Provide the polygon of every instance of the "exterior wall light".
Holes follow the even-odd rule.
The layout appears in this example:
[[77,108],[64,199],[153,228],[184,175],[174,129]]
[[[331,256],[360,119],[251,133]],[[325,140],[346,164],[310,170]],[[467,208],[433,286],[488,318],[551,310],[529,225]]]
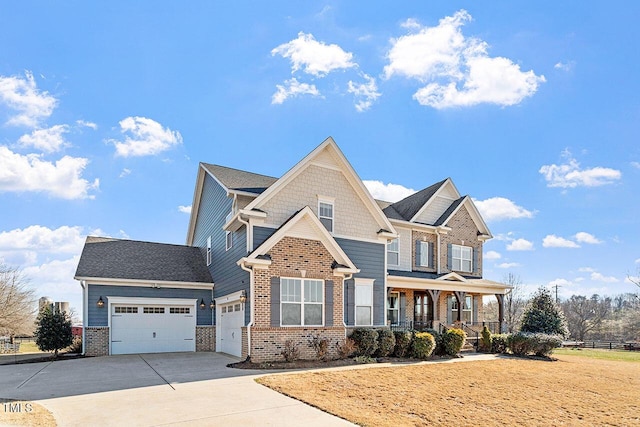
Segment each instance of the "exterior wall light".
[[242,290],[241,294],[240,295],[240,301],[241,303],[245,303],[247,298],[247,295],[245,290]]
[[213,300],[211,300],[210,307],[211,310],[214,310],[216,305],[215,301]]
[[104,307],[104,301],[100,295],[99,299],[96,304],[98,305],[96,306],[100,308]]
[[202,297],[200,304],[200,309],[205,309],[206,305],[203,298]]

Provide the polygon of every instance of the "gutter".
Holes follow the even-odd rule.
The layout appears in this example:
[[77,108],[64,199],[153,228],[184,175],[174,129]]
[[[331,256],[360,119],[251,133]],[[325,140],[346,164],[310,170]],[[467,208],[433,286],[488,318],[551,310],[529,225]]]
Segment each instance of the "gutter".
[[246,267],[245,263],[246,262],[242,261],[238,263],[242,270],[249,272],[250,276],[250,321],[247,327],[247,333],[248,345],[247,349],[248,353],[249,358],[251,354],[251,328],[254,324],[255,316],[255,310],[254,287],[254,280],[253,269]]

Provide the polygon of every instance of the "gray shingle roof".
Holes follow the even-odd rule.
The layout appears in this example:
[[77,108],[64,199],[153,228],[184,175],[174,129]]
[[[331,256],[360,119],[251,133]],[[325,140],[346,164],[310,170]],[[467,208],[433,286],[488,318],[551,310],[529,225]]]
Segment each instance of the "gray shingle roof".
[[[385,214],[390,218],[394,219],[402,219],[409,222],[424,205],[446,181],[445,179],[413,194],[395,203],[384,209]],[[389,215],[399,215],[399,218],[397,218]],[[393,208],[393,211],[388,208]]]
[[104,278],[201,283],[214,283],[199,248],[188,246],[97,237],[89,236],[86,240],[75,275],[77,277]]
[[213,175],[227,188],[233,190],[244,191],[252,193],[259,194],[263,192],[277,180],[277,178],[217,165],[201,163],[206,170]]

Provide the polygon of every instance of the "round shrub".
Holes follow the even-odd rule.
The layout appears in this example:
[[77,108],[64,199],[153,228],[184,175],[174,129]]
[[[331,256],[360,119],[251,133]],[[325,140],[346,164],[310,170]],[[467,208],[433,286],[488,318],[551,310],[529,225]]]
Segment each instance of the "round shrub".
[[394,352],[396,341],[394,334],[391,330],[387,329],[382,329],[378,331],[378,348],[376,354],[379,357],[386,357],[390,355]]
[[375,353],[378,348],[378,344],[377,340],[378,336],[378,332],[374,329],[366,328],[355,328],[350,337],[356,344],[356,356],[365,356],[372,357]]
[[433,354],[438,355],[444,355],[445,353],[442,340],[442,334],[438,331],[434,329],[424,329],[423,332],[426,332],[430,334],[434,337],[436,346],[435,347]]
[[451,328],[446,330],[442,335],[442,339],[444,351],[446,355],[454,356],[458,354],[462,348],[466,339],[466,333],[460,329],[455,328]]
[[507,334],[493,334],[491,337],[491,353],[506,353],[508,347],[507,343],[509,335]]
[[392,354],[396,357],[406,357],[409,353],[413,337],[412,333],[408,331],[394,331],[395,342],[394,353]]
[[547,357],[552,353],[555,348],[561,347],[562,343],[562,337],[559,335],[538,333],[533,335],[534,345],[534,352],[536,356]]
[[419,359],[426,359],[430,357],[434,350],[436,345],[434,337],[430,333],[426,332],[417,332],[414,337],[412,345],[412,356]]
[[532,338],[532,334],[522,332],[518,332],[509,336],[507,340],[507,345],[509,349],[514,355],[523,356],[528,354],[534,351],[535,347],[534,341]]

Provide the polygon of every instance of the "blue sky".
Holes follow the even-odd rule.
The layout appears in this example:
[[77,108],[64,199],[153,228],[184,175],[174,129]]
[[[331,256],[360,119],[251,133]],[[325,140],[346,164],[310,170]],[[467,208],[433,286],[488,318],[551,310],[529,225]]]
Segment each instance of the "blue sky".
[[546,2],[402,2],[273,2],[204,2],[88,3],[11,2],[0,8],[0,260],[22,269],[38,292],[81,308],[81,290],[73,275],[86,234],[184,244],[198,161],[214,163],[279,177],[327,137],[332,135],[376,198],[395,199],[450,176],[462,194],[472,195],[496,238],[485,244],[485,277],[498,281],[511,271],[531,287],[559,284],[559,295],[636,292],[626,275],[636,276],[640,263],[637,189],[640,180],[638,50],[640,45],[639,4],[633,1],[568,3]]

